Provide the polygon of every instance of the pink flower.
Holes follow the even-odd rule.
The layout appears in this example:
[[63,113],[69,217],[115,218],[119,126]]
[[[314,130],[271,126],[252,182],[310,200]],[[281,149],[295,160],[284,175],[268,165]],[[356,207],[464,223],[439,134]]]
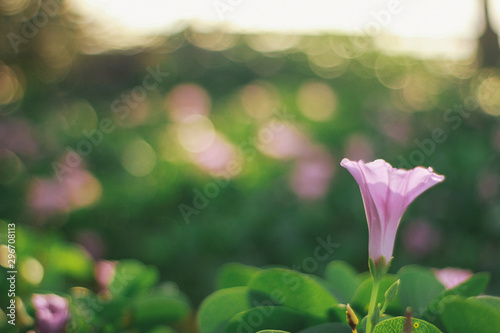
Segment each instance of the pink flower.
[[118,262],[113,261],[101,260],[96,263],[94,272],[96,280],[99,286],[101,292],[106,292],[111,282],[113,281],[115,273],[115,269]]
[[355,162],[344,158],[341,163],[352,175],[359,185],[365,209],[369,231],[369,256],[377,263],[382,256],[386,261],[392,257],[393,250],[396,233],[403,213],[413,200],[427,189],[444,180],[444,176],[434,173],[432,168],[417,167],[411,170],[399,169],[394,168],[383,160],[379,159],[366,164],[362,160]]
[[296,163],[291,175],[291,185],[293,190],[300,198],[308,200],[314,200],[323,197],[326,193],[334,172],[334,167],[330,155],[326,151],[319,149],[309,157],[300,159]]
[[403,242],[405,249],[415,256],[423,256],[428,254],[435,250],[439,246],[441,235],[440,231],[434,227],[432,223],[424,219],[419,219],[412,221],[404,231],[403,236]]
[[65,331],[65,327],[70,317],[69,310],[69,302],[64,298],[54,294],[48,294],[44,295],[40,294],[33,294],[32,301],[36,311],[36,322],[39,333],[60,333]]
[[437,279],[444,285],[446,289],[451,289],[460,284],[466,281],[469,277],[474,274],[469,270],[460,269],[456,268],[445,268],[443,269],[434,269],[434,273]]

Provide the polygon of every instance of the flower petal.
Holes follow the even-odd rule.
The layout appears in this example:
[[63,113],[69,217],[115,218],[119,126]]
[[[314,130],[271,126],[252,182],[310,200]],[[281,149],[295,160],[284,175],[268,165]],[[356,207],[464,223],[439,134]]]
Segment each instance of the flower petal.
[[434,173],[432,168],[417,167],[411,170],[393,168],[390,164],[380,159],[365,164],[362,160],[355,162],[344,158],[341,163],[352,175],[359,185],[365,209],[370,234],[369,243],[369,255],[376,261],[381,255],[388,259],[392,256],[394,242],[401,217],[408,206],[416,197],[432,186],[444,180],[444,176]]

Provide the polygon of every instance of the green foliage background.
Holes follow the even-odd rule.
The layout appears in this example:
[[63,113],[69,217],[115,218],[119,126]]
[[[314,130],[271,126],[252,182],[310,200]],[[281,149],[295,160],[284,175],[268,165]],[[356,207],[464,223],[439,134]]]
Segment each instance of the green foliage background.
[[[189,30],[165,39],[157,48],[107,54],[86,55],[70,42],[71,66],[62,74],[42,61],[34,43],[17,55],[4,48],[0,56],[4,64],[22,73],[24,94],[18,101],[0,106],[0,123],[14,119],[26,122],[38,147],[37,154],[30,156],[16,155],[23,166],[12,179],[6,156],[0,164],[0,218],[17,224],[19,253],[34,257],[45,267],[45,276],[39,285],[20,287],[22,296],[38,290],[66,291],[77,284],[93,288],[91,263],[83,259],[72,269],[76,256],[62,254],[79,242],[82,233],[92,231],[102,239],[104,246],[102,258],[112,260],[135,259],[158,268],[161,281],[174,281],[195,306],[216,288],[215,275],[225,262],[238,262],[256,266],[281,265],[320,275],[330,260],[345,260],[361,271],[366,271],[368,234],[359,190],[352,177],[337,164],[347,154],[350,140],[358,136],[371,145],[374,157],[382,158],[397,167],[414,152],[422,150],[416,142],[431,139],[435,128],[441,128],[448,137],[443,143],[435,143],[434,153],[425,154],[421,163],[446,176],[445,182],[430,190],[412,204],[403,219],[395,247],[394,271],[407,264],[419,264],[431,267],[456,267],[491,272],[490,294],[500,294],[500,167],[500,124],[497,117],[476,108],[465,118],[457,112],[477,95],[477,80],[496,73],[495,69],[479,68],[477,59],[459,62],[440,59],[419,60],[408,56],[388,55],[372,46],[350,57],[338,55],[335,45],[345,45],[355,49],[346,36],[325,36],[305,37],[290,49],[260,52],[251,47],[254,36],[220,36],[234,40],[230,46],[217,51],[197,46],[196,39],[211,37]],[[316,200],[302,200],[294,193],[288,182],[294,161],[273,159],[252,146],[252,160],[245,154],[242,173],[230,181],[209,204],[187,223],[179,209],[180,204],[193,205],[194,189],[201,190],[215,179],[184,158],[175,139],[165,134],[172,121],[165,110],[164,99],[178,84],[194,83],[206,90],[212,101],[210,118],[217,130],[236,146],[244,142],[254,142],[260,125],[245,112],[238,96],[245,85],[263,81],[275,88],[279,96],[279,107],[313,142],[324,147],[334,160],[334,174],[325,196]],[[156,90],[148,94],[146,119],[141,123],[133,126],[116,122],[116,128],[84,160],[85,167],[102,185],[102,196],[91,206],[42,218],[29,205],[29,189],[35,177],[54,177],[53,162],[60,161],[70,146],[73,150],[84,136],[67,129],[62,120],[77,101],[84,101],[93,107],[98,119],[113,118],[111,104],[123,93],[141,84],[148,68],[158,66],[169,74]],[[313,79],[331,87],[339,99],[332,119],[318,122],[309,119],[299,110],[296,97],[301,84]],[[157,162],[152,172],[144,177],[131,176],[122,166],[120,160],[126,146],[138,138],[145,141],[157,152]],[[439,235],[437,245],[429,252],[419,256],[405,247],[403,236],[416,219],[428,219]],[[306,263],[318,245],[318,238],[338,244],[334,252],[312,269]],[[417,107],[402,100],[403,88],[394,88],[403,79],[417,86],[424,103]],[[318,66],[317,54],[337,59],[340,65],[331,67]],[[392,128],[407,128],[402,140],[397,140],[387,132]],[[480,193],[485,184],[489,186],[488,196]]]

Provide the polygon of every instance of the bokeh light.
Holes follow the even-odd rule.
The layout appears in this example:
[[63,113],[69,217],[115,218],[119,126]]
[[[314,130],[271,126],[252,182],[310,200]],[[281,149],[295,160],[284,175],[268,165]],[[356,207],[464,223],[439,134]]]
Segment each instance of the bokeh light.
[[370,140],[364,135],[359,133],[355,133],[350,136],[346,144],[344,151],[344,156],[351,160],[359,160],[370,161],[375,159],[373,146]]
[[22,119],[11,118],[4,121],[0,121],[0,156],[4,154],[5,152],[10,151],[17,154],[25,156],[35,156],[38,150],[38,145],[34,137],[32,128],[28,122]]
[[210,144],[205,150],[191,152],[192,160],[201,168],[213,174],[220,174],[227,178],[231,178],[237,176],[241,171],[243,167],[242,164],[242,159],[234,146],[230,143],[220,134],[216,134]]
[[274,120],[260,127],[258,134],[258,149],[268,156],[279,159],[288,159],[298,157],[304,154],[309,150],[310,146],[309,140],[305,134],[298,129],[294,125]]
[[299,159],[295,164],[291,174],[291,186],[295,193],[301,198],[309,200],[319,199],[325,195],[329,187],[334,171],[334,163],[332,158],[325,152],[318,148],[317,151],[311,153],[311,156]]
[[99,181],[91,174],[85,170],[77,169],[69,176],[64,178],[63,185],[67,193],[72,209],[87,207],[98,201],[101,197],[102,191],[102,187]]
[[268,118],[280,105],[279,94],[275,87],[268,83],[263,81],[259,81],[245,86],[241,91],[240,98],[241,98],[241,102],[246,113],[252,117],[258,119]]
[[489,114],[495,116],[500,116],[500,77],[498,72],[494,72],[496,73],[491,76],[487,77],[482,80],[478,88],[477,95],[481,106],[484,111]]
[[67,195],[60,184],[57,180],[41,179],[34,179],[31,184],[29,194],[29,204],[36,212],[42,216],[59,212],[66,212],[69,208],[69,201]]
[[214,143],[216,136],[216,131],[210,119],[202,115],[195,114],[185,118],[181,123],[177,125],[177,139],[181,146],[186,150],[193,153],[199,153],[208,149]]
[[201,115],[206,116],[210,113],[211,103],[210,98],[204,89],[197,85],[193,84],[184,84],[176,87],[170,92],[165,101],[165,105],[171,119],[178,122],[182,121],[186,118],[193,115]]
[[297,95],[297,104],[304,115],[308,118],[315,121],[324,121],[332,118],[333,115],[337,106],[337,98],[332,88],[325,84],[326,83],[312,81],[304,83],[300,88]]
[[222,31],[205,33],[199,32],[190,31],[186,34],[189,41],[198,47],[208,50],[213,51],[220,51],[228,49],[235,45],[238,39],[236,35],[231,35],[226,33]]
[[298,45],[301,40],[301,37],[292,35],[274,34],[260,34],[247,37],[246,40],[249,46],[256,51],[264,53],[268,53],[284,51]]
[[439,247],[441,240],[441,232],[436,228],[432,222],[425,219],[419,219],[409,222],[404,230],[403,243],[406,250],[413,255],[418,257],[427,255],[433,252]]
[[9,266],[9,261],[8,263],[9,258],[8,257],[9,253],[9,249],[7,245],[3,244],[0,244],[0,265],[4,267],[4,268],[8,268]]
[[23,259],[20,265],[20,273],[24,279],[24,280],[33,285],[38,285],[42,280],[44,275],[44,271],[43,267],[39,261],[31,257],[23,258]]
[[155,167],[157,158],[156,153],[153,149],[149,144],[142,140],[138,140],[131,143],[124,149],[122,157],[122,164],[126,171],[132,175],[138,177],[143,177],[151,173]]
[[66,132],[68,135],[78,137],[76,138],[84,137],[84,132],[89,132],[97,127],[98,118],[95,111],[88,101],[82,100],[76,100],[67,108],[63,109],[64,123]]
[[[0,106],[15,102],[22,98],[24,90],[20,81],[18,77],[18,73],[11,68],[5,65],[4,66],[0,59]],[[0,114],[2,114],[2,109],[0,109]]]
[[91,174],[87,171],[76,167],[67,174],[57,175],[62,178],[55,177],[53,178],[35,178],[31,180],[28,195],[28,202],[33,211],[37,214],[39,219],[43,220],[51,216],[69,212],[81,208],[90,206],[97,202],[100,198],[102,193],[102,187],[99,181]]

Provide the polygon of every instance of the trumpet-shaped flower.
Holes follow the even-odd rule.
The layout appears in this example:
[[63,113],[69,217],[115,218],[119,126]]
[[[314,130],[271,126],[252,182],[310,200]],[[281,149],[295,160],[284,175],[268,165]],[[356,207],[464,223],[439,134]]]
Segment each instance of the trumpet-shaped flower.
[[44,295],[40,294],[33,294],[32,301],[36,311],[36,315],[37,327],[40,333],[60,333],[65,331],[65,327],[70,317],[68,301],[64,298],[54,294],[48,294]]
[[444,180],[444,176],[434,173],[432,168],[417,167],[410,170],[393,168],[390,164],[380,159],[365,164],[362,160],[355,162],[344,158],[340,164],[352,174],[359,185],[365,209],[369,231],[369,256],[377,263],[383,256],[385,260],[389,260],[392,256],[396,233],[403,213],[412,201],[427,189]]

